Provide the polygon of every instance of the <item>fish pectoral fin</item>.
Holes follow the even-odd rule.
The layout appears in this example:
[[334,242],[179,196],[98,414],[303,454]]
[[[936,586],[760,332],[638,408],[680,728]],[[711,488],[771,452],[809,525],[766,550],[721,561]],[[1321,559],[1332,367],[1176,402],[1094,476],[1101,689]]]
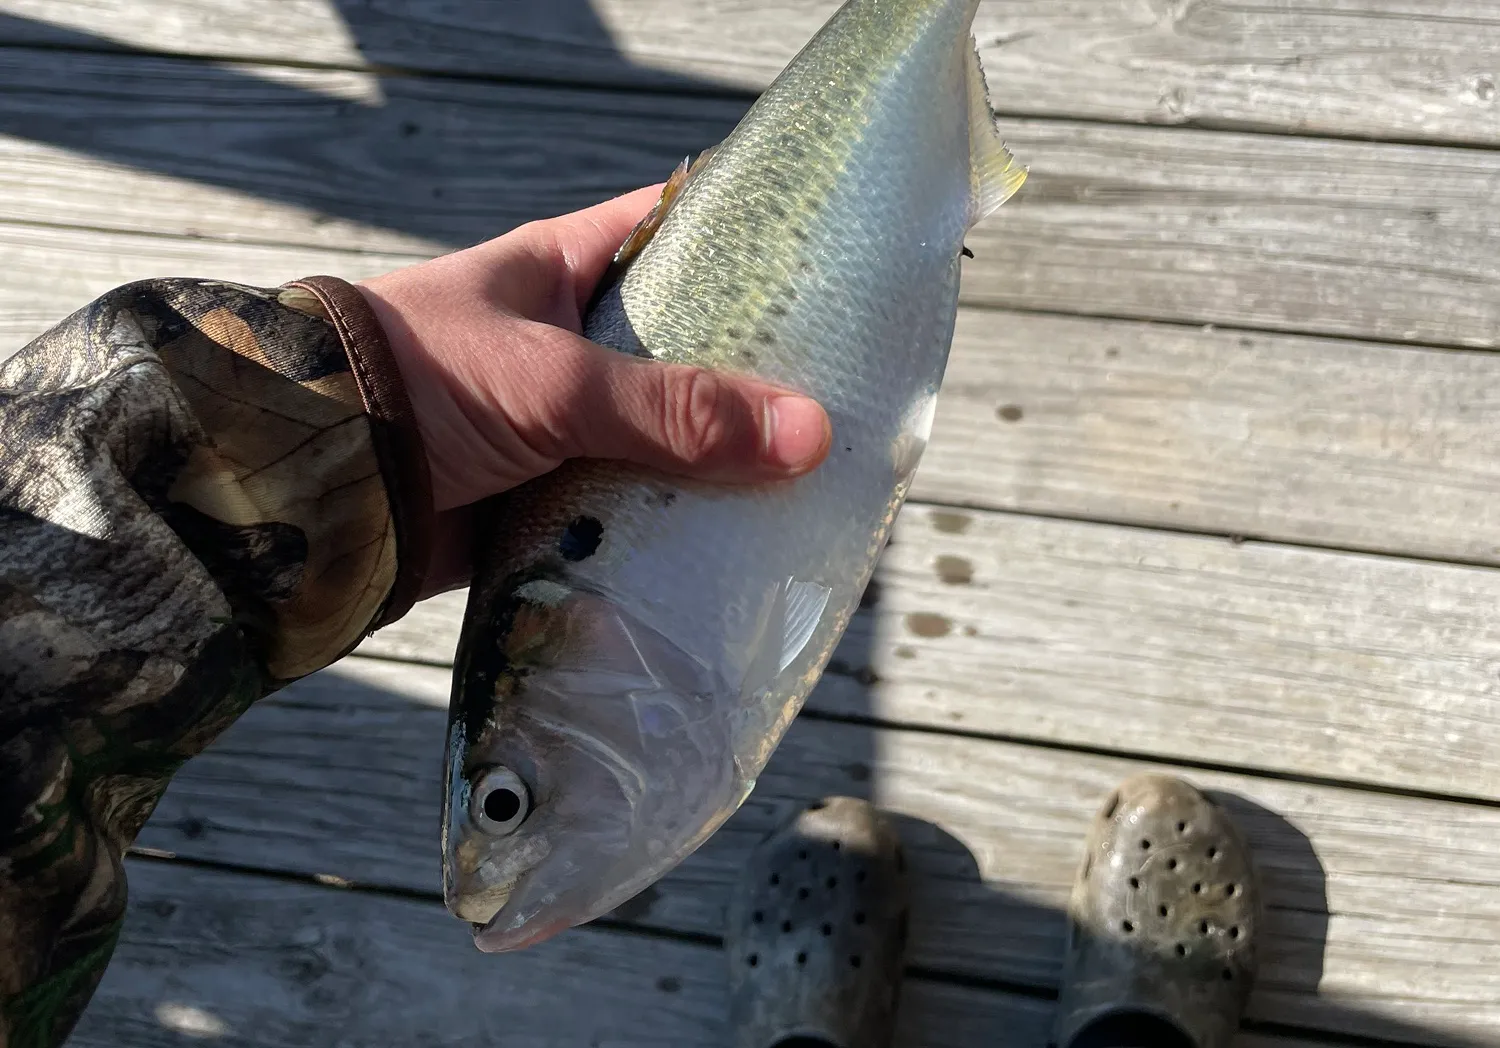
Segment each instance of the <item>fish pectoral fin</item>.
[[790,577],[777,587],[750,643],[742,688],[742,695],[753,695],[775,683],[779,675],[787,669],[805,649],[815,633],[833,592],[824,586]]
[[968,83],[970,110],[970,149],[975,211],[972,222],[977,222],[992,213],[1014,195],[1027,178],[1028,169],[1017,162],[1000,137],[990,105],[987,86],[978,51],[971,40]]
[[784,597],[785,603],[778,672],[783,671],[800,655],[812,638],[830,599],[831,590],[816,583],[801,581],[791,577],[787,584]]

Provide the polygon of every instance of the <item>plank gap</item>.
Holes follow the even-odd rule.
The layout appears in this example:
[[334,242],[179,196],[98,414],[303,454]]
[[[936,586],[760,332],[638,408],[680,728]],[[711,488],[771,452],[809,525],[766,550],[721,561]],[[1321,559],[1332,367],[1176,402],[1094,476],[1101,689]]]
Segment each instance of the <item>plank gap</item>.
[[1256,1034],[1268,1037],[1289,1038],[1312,1038],[1323,1044],[1340,1048],[1432,1048],[1429,1044],[1401,1039],[1390,1039],[1357,1034],[1343,1033],[1327,1029],[1310,1030],[1283,1023],[1252,1020],[1243,1020],[1240,1027],[1242,1034]]
[[992,513],[999,516],[1039,521],[1054,521],[1127,530],[1146,533],[1224,541],[1237,546],[1306,551],[1418,564],[1433,564],[1492,572],[1500,569],[1495,563],[1438,554],[1406,553],[1395,550],[1265,536],[1224,530],[1173,526],[1169,524],[1098,514],[1082,514],[997,506],[962,500],[926,499],[909,499],[907,505],[940,511],[951,510]]
[[[1498,352],[1494,347],[1408,340],[1379,335],[1365,336],[1342,333],[1310,335],[1305,331],[1273,325],[1256,326],[1239,323],[1206,323],[1178,318],[1157,318],[1096,311],[1050,309],[1045,307],[1003,305],[985,301],[964,301],[961,294],[961,307],[976,313],[1025,317],[1093,320],[1134,324],[1141,323],[1187,332],[1282,336],[1297,338],[1314,337],[1321,341],[1403,350],[1466,354],[1489,357]],[[1500,152],[1486,147],[1485,152]]]
[[[0,221],[0,229],[32,229],[72,233],[89,233],[111,236],[122,236],[141,240],[168,243],[194,243],[263,248],[278,250],[304,248],[295,242],[238,235],[229,236],[203,233],[171,232],[157,232],[124,226],[116,227],[87,223],[75,223],[26,218],[8,218]],[[418,252],[380,249],[333,244],[316,246],[318,251],[351,258],[369,258],[392,259],[403,265],[426,261],[435,256]],[[79,301],[79,308],[87,303]]]

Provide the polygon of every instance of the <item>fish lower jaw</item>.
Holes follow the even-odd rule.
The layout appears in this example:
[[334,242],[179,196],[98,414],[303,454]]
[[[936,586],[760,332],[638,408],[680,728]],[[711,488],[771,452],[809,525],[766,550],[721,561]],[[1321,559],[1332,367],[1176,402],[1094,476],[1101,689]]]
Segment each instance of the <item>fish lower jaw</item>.
[[513,952],[537,945],[574,926],[570,921],[557,921],[544,926],[528,925],[518,928],[503,929],[491,927],[499,915],[488,924],[472,924],[475,946],[482,952],[489,953]]

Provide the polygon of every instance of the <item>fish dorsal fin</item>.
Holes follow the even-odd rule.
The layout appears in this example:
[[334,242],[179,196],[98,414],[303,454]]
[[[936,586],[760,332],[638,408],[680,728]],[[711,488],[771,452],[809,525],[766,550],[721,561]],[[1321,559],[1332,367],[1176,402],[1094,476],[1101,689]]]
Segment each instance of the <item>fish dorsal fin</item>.
[[625,268],[652,239],[693,174],[701,168],[715,147],[711,147],[700,153],[696,159],[684,158],[667,180],[659,197],[649,213],[637,224],[617,251],[612,262],[612,267]]
[[970,111],[970,155],[975,197],[974,223],[992,213],[1010,198],[1026,180],[1028,169],[1018,163],[1000,138],[990,106],[987,86],[978,51],[970,41],[968,88]]

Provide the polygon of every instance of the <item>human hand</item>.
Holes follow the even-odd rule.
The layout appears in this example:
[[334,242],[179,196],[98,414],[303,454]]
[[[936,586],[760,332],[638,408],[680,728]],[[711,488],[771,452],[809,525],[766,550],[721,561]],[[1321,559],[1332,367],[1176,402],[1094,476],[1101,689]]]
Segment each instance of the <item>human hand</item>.
[[359,285],[386,332],[410,398],[427,454],[440,530],[424,596],[466,584],[471,573],[468,506],[481,499],[522,484],[575,457],[621,459],[691,478],[728,483],[751,483],[797,476],[816,467],[826,455],[832,434],[826,414],[814,401],[758,381],[679,365],[661,364],[614,352],[582,338],[582,314],[615,251],[660,195],[656,185],[569,215],[528,224],[487,243],[365,281]]

